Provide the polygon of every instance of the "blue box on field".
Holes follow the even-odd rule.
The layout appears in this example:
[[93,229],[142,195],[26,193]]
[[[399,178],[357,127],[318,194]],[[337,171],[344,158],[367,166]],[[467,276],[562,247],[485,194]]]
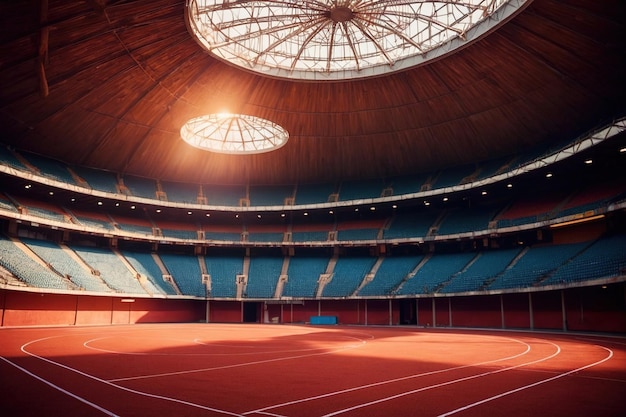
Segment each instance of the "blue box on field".
[[334,325],[338,324],[338,320],[337,316],[311,316],[310,319],[310,324],[313,325]]

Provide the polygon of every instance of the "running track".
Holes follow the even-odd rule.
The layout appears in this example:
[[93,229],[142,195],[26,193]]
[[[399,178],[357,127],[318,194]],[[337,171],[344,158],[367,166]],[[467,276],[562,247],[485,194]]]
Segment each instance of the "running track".
[[626,407],[626,339],[593,335],[422,329],[411,327],[330,327],[277,325],[164,324],[94,327],[32,328],[0,328],[0,409],[5,416],[52,416],[272,416],[276,417],[385,416],[625,416]]

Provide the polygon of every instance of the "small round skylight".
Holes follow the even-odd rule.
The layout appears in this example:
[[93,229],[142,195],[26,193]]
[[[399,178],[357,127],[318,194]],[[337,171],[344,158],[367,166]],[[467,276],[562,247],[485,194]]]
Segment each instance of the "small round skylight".
[[188,0],[186,17],[189,30],[201,45],[217,58],[241,67],[267,75],[287,78],[311,80],[340,80],[378,75],[411,67],[439,57],[463,46],[494,28],[523,8],[530,0],[477,0],[365,1],[359,0],[265,1]]
[[253,116],[223,113],[199,116],[186,122],[181,129],[181,136],[184,141],[197,148],[218,153],[233,154],[253,154],[267,152],[277,149],[285,145],[289,137],[288,132],[280,126],[270,121]]

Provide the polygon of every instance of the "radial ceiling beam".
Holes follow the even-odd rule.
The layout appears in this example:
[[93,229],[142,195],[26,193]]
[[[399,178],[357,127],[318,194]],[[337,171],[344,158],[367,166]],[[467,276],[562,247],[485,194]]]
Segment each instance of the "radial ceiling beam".
[[48,96],[49,92],[49,88],[45,70],[45,67],[48,62],[49,28],[47,24],[48,14],[48,0],[40,0],[39,11],[39,25],[40,23],[37,69],[39,77],[39,86],[40,96],[44,98]]

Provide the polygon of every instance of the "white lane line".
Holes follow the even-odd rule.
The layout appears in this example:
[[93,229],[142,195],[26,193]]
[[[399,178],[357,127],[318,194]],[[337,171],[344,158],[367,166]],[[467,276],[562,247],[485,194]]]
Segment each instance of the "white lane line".
[[[75,373],[106,385],[115,388],[138,395],[162,400],[184,405],[230,416],[243,417],[243,415],[198,404],[183,400],[149,393],[136,390],[115,384],[71,367],[40,356],[30,352],[26,349],[28,345],[46,340],[55,338],[55,336],[39,339],[26,343],[21,347],[21,351],[30,356],[34,357],[43,361]],[[64,390],[61,390],[65,393],[86,403],[92,404],[89,401],[83,398]],[[27,371],[28,375],[32,375],[41,380],[48,383],[46,380]],[[49,385],[54,386],[53,384],[49,383]]]
[[349,345],[345,347],[323,352],[298,355],[262,360],[245,362],[226,365],[206,368],[172,372],[155,374],[144,375],[129,377],[110,379],[109,382],[116,382],[155,378],[168,376],[189,374],[203,372],[243,367],[248,366],[290,360],[312,357],[317,356],[330,355],[335,353],[358,348],[368,342],[363,341],[357,345]]
[[66,390],[39,376],[33,373],[11,361],[5,358],[0,356],[2,360],[30,376],[59,391],[99,411],[108,416],[115,417],[120,417],[111,411],[106,409],[71,392]]
[[553,381],[580,371],[600,364],[610,359],[613,355],[613,351],[602,346],[597,346],[604,349],[609,352],[608,356],[601,360],[587,365],[555,376],[550,378],[538,381],[534,383],[519,387],[515,389],[475,402],[440,415],[437,417],[446,417],[457,413],[483,404],[503,397],[512,394],[546,383]]
[[500,339],[510,340],[526,346],[526,348],[523,352],[510,356],[498,359],[471,364],[441,369],[433,371],[396,378],[363,385],[346,389],[291,401],[273,405],[243,413],[245,415],[257,413],[273,409],[297,404],[348,393],[379,386],[421,377],[433,375],[446,372],[485,365],[513,359],[523,356],[529,353],[531,349],[530,345],[520,340],[511,338],[502,338]]
[[487,376],[508,371],[514,369],[548,360],[560,354],[561,350],[559,346],[550,342],[546,342],[556,347],[556,351],[552,354],[546,357],[521,364],[483,373],[457,379],[408,391],[391,396],[360,404],[323,415],[322,417],[329,417],[337,415],[378,404],[406,396],[433,389]]

